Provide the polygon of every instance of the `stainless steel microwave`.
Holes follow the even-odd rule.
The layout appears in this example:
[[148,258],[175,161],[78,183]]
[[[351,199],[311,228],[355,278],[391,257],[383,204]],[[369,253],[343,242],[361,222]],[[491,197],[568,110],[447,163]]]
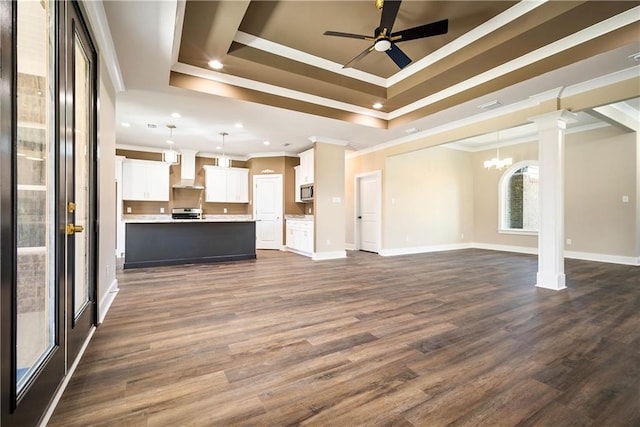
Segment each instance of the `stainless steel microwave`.
[[305,184],[300,186],[300,199],[304,202],[312,202],[314,199],[314,185],[312,184]]

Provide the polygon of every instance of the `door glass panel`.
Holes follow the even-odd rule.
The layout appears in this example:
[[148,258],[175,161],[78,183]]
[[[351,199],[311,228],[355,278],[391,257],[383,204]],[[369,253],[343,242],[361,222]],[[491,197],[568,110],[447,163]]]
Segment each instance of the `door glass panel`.
[[51,59],[53,30],[51,4],[45,1],[17,2],[17,67],[18,71],[17,88],[17,175],[16,219],[17,224],[16,325],[16,380],[18,394],[23,389],[54,345],[55,323],[54,277],[55,243],[55,165],[53,105],[55,100]]
[[75,233],[75,262],[74,293],[74,313],[76,318],[80,315],[89,302],[89,270],[88,265],[89,243],[88,223],[89,207],[89,139],[90,101],[89,97],[90,91],[90,72],[89,61],[80,39],[76,36],[74,40],[74,171],[75,214],[74,219],[76,226],[82,226],[86,231]]

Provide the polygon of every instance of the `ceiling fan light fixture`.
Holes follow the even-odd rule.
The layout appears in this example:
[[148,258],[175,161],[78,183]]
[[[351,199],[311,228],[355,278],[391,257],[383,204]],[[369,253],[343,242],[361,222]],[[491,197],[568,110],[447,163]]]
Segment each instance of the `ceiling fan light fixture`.
[[391,47],[391,42],[387,39],[381,39],[375,42],[374,48],[375,50],[380,52],[384,52],[390,49]]

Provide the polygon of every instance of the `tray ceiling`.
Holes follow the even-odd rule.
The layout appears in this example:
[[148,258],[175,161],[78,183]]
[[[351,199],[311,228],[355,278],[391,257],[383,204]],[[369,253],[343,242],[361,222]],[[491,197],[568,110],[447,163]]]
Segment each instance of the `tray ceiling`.
[[[380,13],[371,1],[246,1],[218,2],[186,1],[177,65],[171,75],[171,85],[382,128],[390,128],[529,79],[637,40],[638,22],[620,21],[596,30],[594,25],[636,7],[637,1],[569,1],[535,2],[481,1],[406,1],[401,3],[394,31],[444,19],[450,20],[448,34],[398,44],[414,62],[401,71],[383,52],[372,52],[352,69],[344,70],[340,67],[370,45],[369,41],[325,36],[325,30],[372,35],[380,20]],[[225,66],[221,71],[211,71],[207,63],[215,58]],[[424,99],[449,91],[426,105]],[[380,111],[372,110],[373,103],[382,103]],[[566,37],[574,37],[574,43],[567,42]],[[489,72],[504,67],[503,72]]]

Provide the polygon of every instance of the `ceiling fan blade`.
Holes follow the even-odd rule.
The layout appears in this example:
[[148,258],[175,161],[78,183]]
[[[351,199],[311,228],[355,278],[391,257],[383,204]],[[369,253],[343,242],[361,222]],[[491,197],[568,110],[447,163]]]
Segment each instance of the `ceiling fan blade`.
[[374,45],[373,45],[366,49],[357,56],[343,66],[342,68],[350,68],[352,67],[358,62],[374,50]]
[[388,29],[386,33],[388,36],[391,32],[402,0],[385,0],[383,5],[381,18],[380,25],[380,31],[383,31],[384,28]]
[[407,66],[407,65],[413,61],[398,47],[393,42],[390,49],[385,52],[394,62],[397,66],[401,69]]
[[[446,34],[448,31],[448,19],[435,22],[412,28],[404,30],[391,34],[391,38],[397,43],[405,41],[418,39],[437,35]],[[396,39],[399,35],[400,39]]]
[[370,36],[361,35],[355,34],[347,33],[332,31],[325,31],[323,34],[325,35],[350,38],[361,39],[365,40],[367,39],[372,40],[374,39]]

